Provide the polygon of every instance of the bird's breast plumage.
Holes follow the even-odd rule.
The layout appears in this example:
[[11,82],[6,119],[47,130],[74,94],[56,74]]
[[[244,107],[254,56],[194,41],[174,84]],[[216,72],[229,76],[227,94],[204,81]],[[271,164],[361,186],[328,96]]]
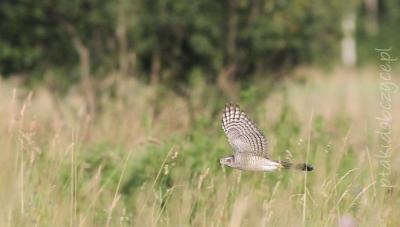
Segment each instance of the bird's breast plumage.
[[239,169],[253,171],[271,171],[275,170],[280,167],[279,163],[270,160],[263,157],[258,156],[249,154],[251,155],[237,155],[235,158],[235,164]]

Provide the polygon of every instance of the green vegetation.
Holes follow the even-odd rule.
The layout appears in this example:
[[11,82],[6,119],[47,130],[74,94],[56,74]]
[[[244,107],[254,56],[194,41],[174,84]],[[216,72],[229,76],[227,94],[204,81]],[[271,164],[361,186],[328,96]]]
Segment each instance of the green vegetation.
[[[104,0],[1,0],[0,5],[0,150],[0,226],[308,226],[338,226],[344,219],[357,222],[359,226],[400,226],[398,213],[400,209],[399,170],[399,130],[396,117],[400,115],[396,93],[385,88],[379,79],[376,48],[392,48],[389,55],[395,59],[400,53],[398,0],[343,1],[305,0],[254,1],[246,0],[213,1],[209,0],[120,0],[116,1]],[[221,110],[227,102],[237,102],[265,132],[273,158],[311,163],[316,169],[312,172],[281,171],[273,173],[244,172],[222,167],[219,163],[220,158],[232,152],[220,127]],[[352,46],[351,29],[341,28],[345,18],[350,18],[349,28],[354,23],[354,37],[357,54],[357,65],[346,67],[339,65],[343,36]],[[376,118],[382,110],[382,92],[389,92],[392,121],[381,122]],[[390,63],[392,88],[399,82],[395,75],[399,68],[396,61]],[[390,153],[381,153],[386,145]],[[386,131],[377,133],[383,127]]]
[[[379,102],[373,102],[376,81],[369,71],[363,71],[364,77],[358,77],[338,71],[324,79],[312,75],[316,70],[306,72],[312,80],[286,81],[267,92],[258,86],[272,82],[265,81],[254,87],[243,90],[237,100],[265,132],[270,143],[271,154],[275,158],[307,161],[315,166],[315,171],[309,173],[290,171],[271,173],[252,173],[223,168],[218,163],[219,158],[232,152],[220,127],[220,113],[225,100],[217,95],[217,87],[210,86],[198,80],[188,92],[189,101],[173,92],[127,78],[116,85],[115,94],[105,92],[96,96],[97,108],[95,114],[87,115],[84,110],[87,105],[84,91],[71,93],[58,98],[45,87],[37,88],[32,95],[20,87],[12,96],[13,81],[1,81],[0,144],[2,148],[0,193],[2,226],[130,226],[216,226],[241,225],[246,226],[263,225],[286,226],[336,226],[340,218],[352,217],[362,226],[399,226],[398,212],[400,201],[400,192],[398,188],[381,187],[382,168],[377,156],[379,143],[375,136],[376,121],[374,115],[365,115],[370,109],[379,108]],[[392,175],[387,179],[395,185],[398,180]],[[390,160],[398,160],[398,153],[392,152]],[[393,139],[399,134],[398,128],[393,128]],[[154,106],[155,95],[162,100]],[[391,173],[396,174],[397,169],[393,164]],[[393,140],[392,147],[398,147],[398,142]],[[399,110],[393,109],[394,117]]]
[[357,48],[360,65],[376,58],[370,50],[377,47],[390,46],[398,53],[398,2],[394,0],[377,0],[375,6],[362,1],[325,1],[321,0],[307,1],[239,1],[235,0],[219,1],[204,0],[198,1],[189,0],[145,1],[68,0],[48,1],[5,0],[0,2],[0,73],[4,76],[19,75],[29,82],[52,80],[58,89],[63,89],[87,76],[103,77],[116,70],[121,70],[124,74],[134,76],[153,83],[162,82],[174,87],[178,83],[187,83],[193,74],[199,73],[210,82],[215,82],[225,77],[245,80],[252,76],[268,76],[267,72],[275,71],[278,75],[300,64],[316,63],[320,65],[329,66],[337,62],[340,53],[341,23],[346,14],[352,12],[356,15],[357,28],[356,32]]

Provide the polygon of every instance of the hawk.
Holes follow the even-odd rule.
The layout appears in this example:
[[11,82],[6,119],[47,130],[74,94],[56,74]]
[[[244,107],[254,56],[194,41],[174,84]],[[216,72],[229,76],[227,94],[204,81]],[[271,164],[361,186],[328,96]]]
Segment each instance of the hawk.
[[275,161],[270,159],[268,153],[268,144],[266,139],[260,130],[240,108],[237,104],[227,104],[223,112],[222,121],[222,127],[230,145],[234,149],[234,154],[220,159],[220,163],[227,166],[238,169],[252,171],[274,171],[280,169],[293,169],[305,171],[312,171],[314,168],[306,163],[300,164],[295,164],[285,161]]

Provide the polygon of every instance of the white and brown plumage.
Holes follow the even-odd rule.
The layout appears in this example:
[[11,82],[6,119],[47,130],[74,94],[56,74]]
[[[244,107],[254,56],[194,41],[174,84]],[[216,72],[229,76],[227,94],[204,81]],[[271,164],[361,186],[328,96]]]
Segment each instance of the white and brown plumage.
[[257,127],[243,111],[241,111],[239,106],[234,104],[227,104],[224,110],[222,120],[222,127],[228,140],[234,151],[233,155],[220,159],[220,163],[227,166],[238,169],[252,171],[272,171],[283,168],[288,169],[292,168],[305,171],[309,171],[313,170],[313,167],[307,164],[294,164],[283,161],[274,161],[269,159],[268,154],[268,143],[261,131]]

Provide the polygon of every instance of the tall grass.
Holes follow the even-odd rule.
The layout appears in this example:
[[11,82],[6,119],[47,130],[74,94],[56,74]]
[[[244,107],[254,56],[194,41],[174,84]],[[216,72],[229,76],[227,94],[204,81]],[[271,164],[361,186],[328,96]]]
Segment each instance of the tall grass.
[[[232,92],[238,94],[233,100],[222,98],[218,89],[198,79],[190,85],[186,98],[164,88],[145,85],[131,78],[122,78],[109,86],[96,90],[95,104],[87,102],[86,93],[78,85],[63,96],[55,93],[45,85],[29,90],[10,80],[0,80],[0,139],[1,153],[0,202],[1,226],[337,226],[345,220],[356,223],[360,226],[399,226],[400,192],[398,188],[387,188],[380,185],[381,167],[377,155],[379,142],[376,134],[377,122],[375,118],[379,109],[378,82],[374,70],[345,71],[338,69],[328,75],[322,76],[322,72],[313,69],[296,74],[293,79],[274,84],[270,81],[257,81],[257,85]],[[220,157],[230,154],[231,150],[220,127],[220,112],[226,100],[238,102],[265,133],[270,145],[271,155],[276,159],[289,159],[314,165],[315,171],[307,173],[290,171],[270,173],[242,172],[222,167],[217,163]],[[393,151],[390,156],[391,170],[390,181],[394,186],[398,183],[400,155],[397,151],[400,143],[393,139]],[[398,100],[393,100],[392,116],[400,115]],[[399,138],[399,128],[393,123],[392,137]]]

